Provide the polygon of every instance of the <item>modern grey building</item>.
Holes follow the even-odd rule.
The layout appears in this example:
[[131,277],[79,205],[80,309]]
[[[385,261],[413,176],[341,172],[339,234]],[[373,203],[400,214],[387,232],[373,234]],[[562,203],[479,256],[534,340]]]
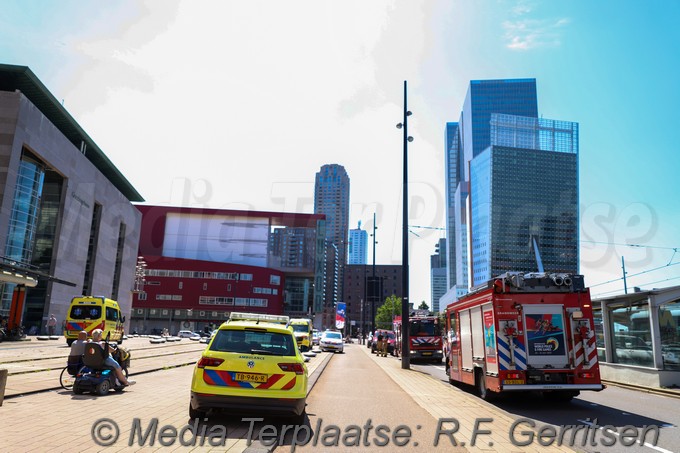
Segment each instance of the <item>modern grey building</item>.
[[359,221],[357,229],[353,229],[349,231],[349,250],[348,265],[356,265],[367,264],[368,249],[367,245],[368,237],[367,231],[361,229],[361,221]]
[[[403,274],[401,265],[348,265],[345,272],[344,289],[344,295],[347,306],[347,317],[351,325],[355,326],[351,332],[355,332],[357,327],[361,327],[363,332],[370,332],[375,326],[374,320],[378,309],[384,304],[386,299],[392,295],[402,297],[403,286],[402,281]],[[374,281],[375,297],[371,298],[369,294],[371,290]]]
[[[89,136],[27,66],[0,65],[0,208],[0,255],[3,269],[28,269],[40,273],[37,286],[27,288],[22,323],[28,332],[43,330],[49,314],[55,314],[60,324],[65,319],[71,298],[81,295],[101,295],[117,300],[129,320],[140,230],[141,214],[131,203],[145,201]],[[16,284],[0,278],[0,314],[7,315],[10,311]]]
[[343,300],[343,290],[344,270],[347,259],[349,220],[349,193],[350,179],[344,167],[337,164],[327,164],[322,166],[315,179],[314,214],[324,214],[326,218],[326,254],[325,291],[324,298],[328,319],[324,323],[330,325],[334,316],[334,304]]
[[444,297],[444,304],[457,299],[472,286],[504,271],[537,271],[536,250],[540,251],[546,271],[578,272],[578,125],[574,123],[539,119],[535,79],[511,79],[506,80],[474,80],[470,83],[459,122],[446,124],[445,136],[447,217],[447,236],[448,292]]

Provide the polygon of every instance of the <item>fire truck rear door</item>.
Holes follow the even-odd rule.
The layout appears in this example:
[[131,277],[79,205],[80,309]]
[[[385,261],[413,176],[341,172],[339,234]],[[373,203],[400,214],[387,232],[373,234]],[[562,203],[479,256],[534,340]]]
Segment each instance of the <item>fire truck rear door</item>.
[[522,304],[526,339],[527,364],[532,367],[539,368],[560,368],[568,366],[568,347],[565,336],[565,319],[562,305],[534,305]]

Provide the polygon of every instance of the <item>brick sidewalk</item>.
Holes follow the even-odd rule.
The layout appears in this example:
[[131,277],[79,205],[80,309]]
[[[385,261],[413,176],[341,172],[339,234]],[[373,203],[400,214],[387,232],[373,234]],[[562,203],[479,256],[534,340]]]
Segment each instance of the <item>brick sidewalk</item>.
[[[9,372],[5,393],[5,398],[47,389],[56,389],[60,388],[59,378],[66,361],[70,348],[61,342],[52,341],[46,342],[14,343],[18,346],[0,348],[0,368],[6,368]],[[134,375],[160,369],[169,366],[175,366],[195,363],[206,345],[188,340],[182,342],[153,345],[145,338],[136,338],[125,342],[124,346],[132,350],[131,368],[129,370],[130,375]],[[21,360],[20,362],[6,363],[10,360]],[[43,359],[43,357],[58,357],[53,359]]]
[[[184,366],[142,375],[137,378],[137,384],[120,393],[111,392],[108,396],[77,395],[65,390],[50,391],[6,399],[0,409],[0,452],[92,452],[103,451],[107,453],[122,451],[217,451],[241,452],[248,449],[246,439],[249,427],[240,420],[215,418],[206,424],[199,424],[199,434],[202,426],[206,426],[206,433],[217,426],[224,426],[227,432],[224,445],[214,447],[209,445],[206,438],[197,435],[196,446],[182,446],[178,439],[166,446],[159,444],[159,436],[153,446],[149,446],[149,439],[143,446],[139,446],[139,437],[134,437],[130,443],[135,419],[139,420],[138,424],[143,435],[156,419],[158,433],[166,424],[180,430],[189,423],[188,412],[190,385],[193,366]],[[92,435],[93,425],[102,418],[111,419],[119,428],[119,436],[117,441],[108,447],[95,444]],[[321,353],[307,362],[311,387],[318,375],[331,358],[333,354]],[[101,433],[107,435],[114,432],[103,427]],[[257,452],[258,444],[253,444],[249,450]],[[184,439],[190,441],[191,437],[188,433]],[[201,439],[205,441],[204,446],[200,446]],[[256,434],[260,424],[255,426]]]
[[[514,419],[499,409],[470,394],[451,385],[446,384],[424,373],[414,370],[405,370],[401,368],[401,359],[392,357],[382,358],[370,353],[370,349],[362,345],[361,349],[368,355],[408,394],[422,407],[428,411],[437,421],[441,418],[454,418],[459,422],[460,428],[455,437],[458,442],[465,442],[465,448],[471,452],[527,453],[550,452],[571,452],[576,451],[564,446],[556,446],[544,447],[535,442],[525,447],[514,446],[510,441],[509,432]],[[488,423],[480,423],[479,430],[491,430],[490,434],[479,435],[475,447],[471,446],[472,433],[476,420],[493,419]],[[522,430],[529,429],[522,424]]]
[[[187,425],[190,384],[193,366],[183,366],[137,376],[138,383],[121,393],[112,393],[104,397],[77,395],[65,390],[50,391],[7,399],[0,409],[0,451],[102,452],[135,451],[226,451],[233,452],[269,450],[256,444],[247,447],[248,424],[239,420],[216,418],[198,426],[209,430],[223,425],[227,432],[224,445],[213,447],[206,443],[200,447],[200,441],[207,439],[198,435],[196,446],[183,446],[172,435],[167,438],[167,446],[160,445],[158,436],[154,445],[139,445],[139,437],[130,437],[136,425],[143,435],[156,419],[158,432],[165,426],[171,426],[178,430]],[[525,447],[516,447],[511,444],[508,435],[513,418],[497,408],[461,390],[415,370],[402,370],[400,360],[393,358],[378,358],[363,346],[355,344],[378,365],[376,372],[384,372],[422,407],[432,415],[434,424],[439,418],[456,418],[461,427],[456,436],[457,442],[466,442],[465,448],[472,452],[573,452],[567,447],[541,447],[537,444]],[[120,428],[118,440],[109,448],[95,444],[92,437],[93,425],[103,417],[115,422]],[[311,387],[333,354],[321,353],[307,362]],[[476,447],[469,446],[475,421],[484,418],[494,420],[479,427],[491,431],[490,435],[479,435]],[[165,360],[160,356],[157,360],[160,368]],[[103,429],[101,434],[112,434],[111,430]],[[253,429],[256,434],[262,424]],[[366,398],[375,397],[367,393]]]

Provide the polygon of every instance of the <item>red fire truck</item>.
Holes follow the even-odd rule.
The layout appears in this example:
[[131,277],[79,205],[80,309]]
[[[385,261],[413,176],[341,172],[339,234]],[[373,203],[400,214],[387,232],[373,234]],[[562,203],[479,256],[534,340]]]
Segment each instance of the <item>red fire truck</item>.
[[[443,357],[442,346],[442,333],[438,318],[425,311],[419,310],[409,314],[409,328],[407,333],[409,338],[410,360],[424,360],[437,362],[441,362]],[[397,345],[401,346],[402,330],[402,321],[401,316],[395,316],[393,322],[394,329],[397,336]]]
[[459,382],[476,386],[479,396],[487,400],[500,393],[523,391],[541,391],[546,399],[557,401],[569,401],[582,390],[600,391],[604,388],[600,378],[593,318],[589,290],[584,287],[583,275],[508,272],[472,290],[469,294],[446,307],[447,328],[450,340],[449,355],[449,379],[451,383]]

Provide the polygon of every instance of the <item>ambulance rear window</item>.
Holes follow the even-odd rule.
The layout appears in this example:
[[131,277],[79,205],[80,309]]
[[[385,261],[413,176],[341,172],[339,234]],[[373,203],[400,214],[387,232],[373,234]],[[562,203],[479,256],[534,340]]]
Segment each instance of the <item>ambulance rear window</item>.
[[73,306],[70,315],[71,319],[79,320],[90,319],[97,319],[101,317],[101,307],[97,306]]

